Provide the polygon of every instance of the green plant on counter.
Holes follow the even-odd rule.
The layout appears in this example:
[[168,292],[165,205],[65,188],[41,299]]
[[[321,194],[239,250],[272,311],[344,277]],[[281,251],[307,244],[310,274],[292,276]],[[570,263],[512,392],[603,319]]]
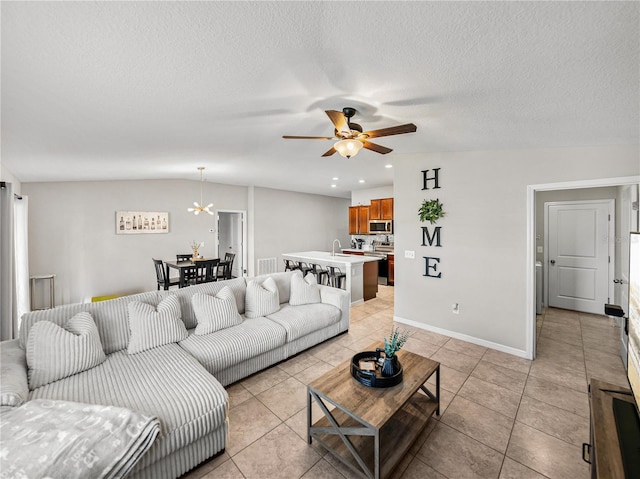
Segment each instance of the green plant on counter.
[[432,224],[445,215],[445,213],[443,210],[443,204],[439,202],[439,199],[431,200],[427,200],[425,199],[422,203],[419,212],[419,218],[421,222],[428,221]]
[[389,338],[384,337],[384,348],[386,357],[389,358],[393,357],[395,353],[399,351],[405,343],[409,337],[408,331],[400,331],[399,328],[392,326]]

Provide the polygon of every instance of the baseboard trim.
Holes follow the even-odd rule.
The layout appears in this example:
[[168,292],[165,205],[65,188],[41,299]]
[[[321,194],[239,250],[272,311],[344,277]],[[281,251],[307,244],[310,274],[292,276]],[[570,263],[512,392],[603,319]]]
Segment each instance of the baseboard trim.
[[510,347],[464,334],[440,328],[411,320],[394,315],[394,321],[398,323],[405,324],[414,327],[454,338],[499,351],[526,359],[532,360],[534,358],[527,354],[527,351]]

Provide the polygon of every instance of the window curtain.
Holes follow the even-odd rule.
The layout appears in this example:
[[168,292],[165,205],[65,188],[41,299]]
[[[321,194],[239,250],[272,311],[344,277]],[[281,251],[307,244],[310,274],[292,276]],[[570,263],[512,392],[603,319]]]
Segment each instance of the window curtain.
[[15,339],[18,335],[19,321],[22,314],[29,311],[29,292],[27,234],[27,201],[14,194],[12,183],[2,182],[0,186],[0,340],[6,340]]

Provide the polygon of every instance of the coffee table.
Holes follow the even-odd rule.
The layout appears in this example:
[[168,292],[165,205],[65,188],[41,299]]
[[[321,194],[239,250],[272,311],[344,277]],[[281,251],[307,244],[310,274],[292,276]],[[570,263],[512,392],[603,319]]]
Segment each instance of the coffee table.
[[[359,476],[370,479],[380,479],[388,476],[408,451],[434,414],[439,415],[440,381],[440,363],[402,349],[396,354],[404,370],[402,383],[389,388],[373,388],[365,386],[352,377],[350,370],[351,358],[319,377],[308,385],[307,410],[308,444],[314,439]],[[314,400],[324,415],[314,423],[312,416],[312,405]],[[435,372],[436,378],[435,395],[424,384]],[[384,345],[380,341],[365,349],[372,352]]]

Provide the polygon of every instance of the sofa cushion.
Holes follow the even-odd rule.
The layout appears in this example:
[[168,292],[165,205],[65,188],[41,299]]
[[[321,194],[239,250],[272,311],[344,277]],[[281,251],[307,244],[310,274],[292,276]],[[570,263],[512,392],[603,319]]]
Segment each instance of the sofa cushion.
[[207,335],[198,335],[191,333],[188,338],[180,342],[180,346],[191,354],[212,373],[226,368],[263,353],[277,348],[285,344],[286,332],[281,326],[263,317],[257,318],[247,318],[239,325],[217,331]]
[[298,272],[298,274],[294,274],[291,279],[291,287],[289,304],[293,306],[308,304],[319,303],[321,302],[320,293],[317,282],[316,277],[313,273],[308,273],[303,279],[301,272]]
[[268,278],[271,278],[276,284],[278,288],[279,297],[280,303],[288,303],[290,299],[290,290],[291,276],[298,273],[298,271],[288,271],[284,272],[279,272],[262,275],[259,275],[251,279],[261,283]]
[[279,310],[280,306],[279,293],[278,288],[275,282],[272,278],[268,277],[262,282],[255,280],[250,281],[247,286],[246,297],[245,312],[246,318],[255,318],[265,316]]
[[28,400],[29,394],[29,390],[27,378],[28,374],[26,362],[26,352],[20,345],[19,340],[14,340],[0,341],[0,407],[5,406],[15,407],[19,406]]
[[181,313],[179,301],[175,296],[169,295],[156,307],[149,304],[137,301],[129,302],[129,323],[131,333],[127,353],[134,354],[167,344],[177,342],[186,338],[188,334],[184,324],[181,320]]
[[174,295],[179,299],[182,313],[182,319],[187,329],[191,329],[196,327],[198,323],[191,299],[194,294],[201,293],[211,295],[216,295],[225,287],[230,287],[235,296],[237,309],[240,314],[244,314],[246,285],[244,278],[237,278],[229,280],[205,283],[191,286],[179,289],[170,293],[163,293],[166,295]]
[[30,390],[41,386],[97,366],[106,359],[95,322],[90,314],[85,312],[80,312],[68,320],[62,327],[49,321],[40,321],[32,327],[27,341],[26,358],[28,369],[28,379]]
[[242,318],[238,312],[233,291],[228,287],[223,287],[217,295],[210,295],[201,293],[197,293],[192,296],[192,305],[198,321],[198,323],[195,329],[195,334],[199,335],[208,334],[223,329],[240,324],[242,322]]
[[321,329],[336,323],[340,321],[341,313],[337,307],[331,305],[319,303],[298,306],[285,305],[277,312],[266,316],[271,320],[282,326],[287,331],[287,342],[293,341]]
[[169,344],[133,355],[120,351],[110,355],[97,367],[41,387],[31,392],[31,399],[67,400],[91,404],[102,404],[122,407],[148,415],[157,416],[161,424],[160,435],[150,450],[140,461],[137,466],[142,468],[190,444],[220,427],[225,427],[228,396],[218,381],[210,374],[190,355],[176,344]]

